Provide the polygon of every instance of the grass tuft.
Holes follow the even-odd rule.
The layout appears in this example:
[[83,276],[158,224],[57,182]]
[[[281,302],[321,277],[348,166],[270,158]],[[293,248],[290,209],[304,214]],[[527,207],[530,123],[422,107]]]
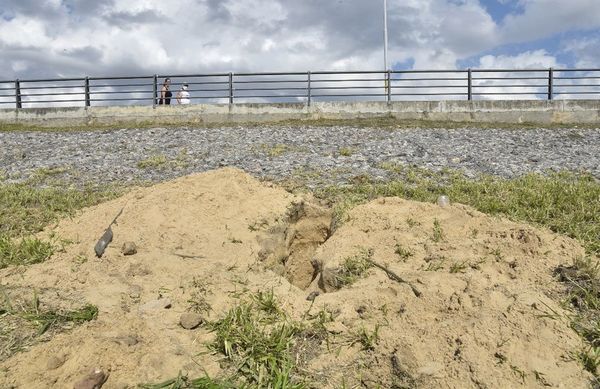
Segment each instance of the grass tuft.
[[404,261],[405,261],[409,258],[415,254],[409,249],[404,248],[400,243],[396,243],[395,249],[395,253]]
[[98,314],[98,307],[89,304],[75,310],[59,310],[46,305],[42,306],[36,290],[29,301],[23,300],[23,293],[14,293],[12,300],[5,288],[1,288],[0,293],[0,361],[4,360],[19,351],[44,339],[42,335],[52,330],[53,333],[70,328],[74,325],[78,325],[95,319]]
[[62,217],[73,215],[76,210],[98,204],[116,197],[121,192],[109,187],[100,189],[89,187],[78,189],[58,187],[39,188],[29,182],[22,183],[4,184],[0,186],[0,233],[14,238],[42,231],[44,227]]
[[40,240],[39,238],[26,237],[20,240],[14,240],[6,235],[0,235],[0,270],[9,266],[22,265],[29,265],[43,262],[51,257],[54,252],[55,247],[52,243]]
[[243,301],[227,313],[225,317],[215,322],[210,323],[209,327],[215,332],[216,338],[208,347],[213,351],[223,354],[236,368],[236,377],[243,378],[245,386],[261,388],[305,388],[304,384],[293,380],[294,362],[291,356],[290,350],[294,342],[294,336],[301,331],[301,326],[290,320],[287,316],[278,306],[272,291],[255,293],[249,300]]
[[350,257],[345,258],[343,263],[336,275],[336,282],[338,289],[352,284],[365,275],[366,271],[373,266],[370,261],[373,255],[373,249],[366,249],[362,248],[358,254]]

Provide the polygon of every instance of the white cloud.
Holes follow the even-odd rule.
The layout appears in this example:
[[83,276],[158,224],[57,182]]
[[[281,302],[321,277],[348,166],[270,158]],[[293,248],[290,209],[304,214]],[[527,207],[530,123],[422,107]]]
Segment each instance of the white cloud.
[[520,0],[520,5],[523,9],[522,13],[509,15],[505,18],[501,27],[501,33],[502,41],[508,43],[532,41],[574,29],[581,30],[600,28],[600,1],[596,0]]
[[501,55],[497,56],[487,55],[480,58],[479,68],[488,69],[543,69],[560,66],[555,57],[546,52],[546,50],[540,49],[541,50],[527,51],[513,56]]
[[597,68],[600,61],[600,37],[596,36],[570,40],[563,43],[563,51],[573,54],[576,59],[576,68]]
[[[160,0],[3,0],[0,13],[11,17],[0,17],[0,79],[5,78],[65,75],[105,75],[247,71],[297,71],[335,69],[383,69],[383,0],[179,0],[175,2]],[[600,27],[600,0],[519,0],[520,13],[507,16],[499,27],[478,0],[389,0],[390,57],[392,64],[411,60],[418,69],[453,69],[458,60],[475,56],[498,46],[551,36],[564,30]],[[511,57],[487,56],[481,58],[481,66],[524,67],[557,65],[552,53],[535,50]],[[596,59],[573,45],[568,51],[580,57],[580,63],[592,64]]]

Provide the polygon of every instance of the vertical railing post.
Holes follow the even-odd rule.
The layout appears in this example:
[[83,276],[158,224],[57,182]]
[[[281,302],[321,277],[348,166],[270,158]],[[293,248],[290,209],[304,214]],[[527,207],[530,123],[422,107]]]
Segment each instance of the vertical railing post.
[[548,100],[553,100],[553,83],[554,85],[553,78],[553,68],[549,68],[548,75]]
[[468,101],[471,101],[472,99],[472,72],[471,68],[469,68],[467,73],[468,75]]
[[153,108],[155,108],[157,104],[158,94],[158,75],[155,74],[153,77]]
[[309,107],[311,104],[312,91],[311,90],[311,73],[309,70],[307,73],[307,103]]
[[85,93],[85,107],[90,107],[91,103],[90,98],[90,90],[89,77],[86,76],[84,81],[85,81],[84,87]]
[[233,104],[233,98],[234,100],[233,91],[233,74],[231,71],[229,74],[229,104]]
[[22,107],[22,101],[21,96],[20,83],[19,79],[16,79],[15,82],[15,95],[16,107],[17,109],[21,109]]
[[392,89],[391,82],[391,71],[389,70],[387,70],[386,74],[387,92],[387,100],[388,104],[391,103],[391,87]]

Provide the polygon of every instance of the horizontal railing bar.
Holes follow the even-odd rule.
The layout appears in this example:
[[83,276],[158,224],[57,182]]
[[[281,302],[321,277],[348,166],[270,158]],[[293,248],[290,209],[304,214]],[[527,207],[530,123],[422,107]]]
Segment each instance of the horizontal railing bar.
[[123,87],[127,87],[144,86],[151,87],[154,85],[151,83],[147,83],[141,84],[137,83],[135,84],[98,84],[100,85],[90,84],[89,87],[92,88],[110,88]]
[[[50,89],[66,89],[79,88],[83,88],[86,86],[82,85],[74,85],[70,86],[48,86],[28,87],[20,87],[21,90],[31,90]],[[14,86],[12,89],[15,90]]]
[[265,73],[233,73],[234,78],[239,76],[240,77],[244,77],[265,76],[279,76],[283,75],[288,76],[301,76],[299,75],[306,76],[308,72],[267,72]]
[[562,68],[557,68],[552,70],[555,72],[596,72],[600,71],[600,69],[598,68],[594,69],[590,69],[582,68],[583,69],[566,68],[560,69]]
[[[401,79],[391,78],[391,81],[466,81],[469,79],[467,78],[458,78],[454,77],[456,78],[403,78]],[[384,78],[382,81],[385,80]]]
[[153,90],[144,90],[146,91],[139,90],[137,91],[133,90],[130,90],[126,91],[90,91],[90,95],[94,95],[111,94],[117,94],[136,93],[153,93]]
[[547,91],[544,91],[540,92],[485,92],[473,93],[473,95],[545,95]]
[[[393,89],[399,89],[410,88],[414,89],[425,88],[467,88],[467,85],[405,85],[403,86],[391,85],[392,90]],[[381,88],[383,87],[378,87]]]
[[238,99],[251,98],[306,98],[306,95],[256,95],[237,95],[234,97]]
[[54,103],[73,102],[83,102],[86,100],[82,99],[70,99],[68,100],[34,100],[28,101],[24,100],[23,99],[22,104],[29,104],[48,103]]
[[[408,74],[429,73],[465,73],[469,70],[441,70],[438,69],[434,70],[408,70],[394,71],[390,71],[391,74]],[[379,72],[382,73],[384,72]]]
[[242,81],[234,80],[234,84],[254,84],[254,83],[258,84],[263,83],[307,83],[307,79],[302,79],[304,80],[267,80],[247,81]]
[[379,94],[319,94],[311,95],[311,97],[360,97],[381,96],[387,96],[387,93],[383,93]]
[[472,85],[473,88],[511,88],[515,87],[524,88],[546,88],[549,86],[545,85],[534,85],[520,84],[522,85],[517,84],[513,84],[511,85]]
[[545,69],[471,69],[472,73],[491,73],[495,72],[504,73],[526,73],[545,72],[547,73],[549,69],[547,68]]
[[280,91],[295,90],[307,90],[306,86],[301,88],[299,87],[288,87],[286,88],[236,88],[233,90],[238,91],[275,91],[282,90]]
[[326,87],[327,86],[320,87],[316,87],[310,89],[314,90],[351,90],[372,89],[384,89],[386,88],[383,85],[379,86],[332,86]]
[[[147,97],[145,98],[114,98],[108,99],[90,98],[90,101],[152,101],[154,97]],[[176,100],[176,98],[172,96],[171,100]]]
[[600,76],[590,76],[572,77],[555,77],[557,76],[553,77],[556,80],[577,80],[581,79],[588,80],[596,79],[600,79]]
[[188,89],[189,92],[229,92],[229,89],[227,88],[223,88],[219,89]]
[[586,91],[578,91],[566,92],[562,91],[564,92],[556,92],[553,94],[558,95],[564,95],[571,94],[575,95],[580,94],[596,94],[600,95],[600,92]]
[[[192,100],[197,99],[228,99],[229,97],[229,95],[225,95],[227,96],[197,96],[189,98]],[[176,98],[175,99],[176,101]]]
[[555,84],[554,87],[600,87],[600,84]]
[[385,78],[364,79],[315,79],[311,78],[311,83],[315,83],[318,82],[322,83],[331,82],[373,82],[371,81],[379,82],[383,82],[387,79]]
[[121,80],[148,79],[153,80],[155,76],[120,76],[118,77],[88,77],[89,81],[94,81],[113,80]]
[[472,77],[473,82],[474,81],[481,80],[548,80],[548,77]]
[[[57,82],[78,81],[85,81],[85,78],[61,78],[57,79],[28,79],[18,80],[22,83],[26,83],[33,82],[35,83],[40,82]],[[14,82],[14,81],[15,80],[11,81]]]
[[[170,78],[191,78],[212,77],[228,77],[230,73],[215,73],[213,74],[187,74],[165,75],[157,75],[157,78],[161,79]],[[107,79],[111,79],[109,78],[104,78]],[[152,77],[154,76],[149,76]],[[162,84],[162,79],[161,82]]]
[[18,95],[21,97],[44,96],[53,96],[74,95],[83,95],[86,93],[84,92],[62,92],[60,93],[22,93]]
[[15,90],[15,88],[13,87],[9,88],[0,88],[0,90]]
[[465,96],[469,94],[465,93],[395,93],[391,95],[394,96],[431,96],[429,95],[438,96]]

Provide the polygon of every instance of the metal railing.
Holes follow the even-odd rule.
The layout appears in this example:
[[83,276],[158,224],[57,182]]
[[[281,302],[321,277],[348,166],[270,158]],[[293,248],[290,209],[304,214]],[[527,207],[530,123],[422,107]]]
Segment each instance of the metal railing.
[[233,104],[239,102],[302,102],[310,105],[314,101],[351,100],[372,100],[389,101],[441,99],[468,100],[495,99],[600,99],[600,69],[551,69],[486,69],[375,71],[338,71],[198,74],[113,77],[98,77],[14,80],[0,81],[0,108],[19,108],[58,106],[147,105],[156,106],[159,102],[163,78],[169,77],[172,81],[171,88],[172,93],[171,104],[176,104],[175,94],[183,83],[189,84],[190,100],[196,103],[200,102]]

